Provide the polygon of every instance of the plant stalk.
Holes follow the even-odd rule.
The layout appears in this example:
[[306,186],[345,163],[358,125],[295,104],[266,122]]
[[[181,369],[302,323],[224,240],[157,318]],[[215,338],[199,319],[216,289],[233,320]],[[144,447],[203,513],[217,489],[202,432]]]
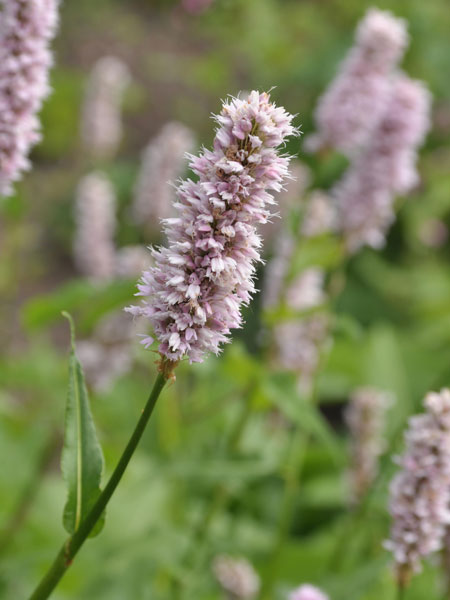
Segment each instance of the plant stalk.
[[155,382],[149,397],[130,439],[116,466],[109,480],[91,510],[82,522],[76,532],[65,541],[53,563],[31,596],[29,600],[44,600],[48,598],[71,564],[75,556],[91,532],[104,511],[107,505],[119,483],[148,423],[159,396],[170,375],[168,372],[160,372]]

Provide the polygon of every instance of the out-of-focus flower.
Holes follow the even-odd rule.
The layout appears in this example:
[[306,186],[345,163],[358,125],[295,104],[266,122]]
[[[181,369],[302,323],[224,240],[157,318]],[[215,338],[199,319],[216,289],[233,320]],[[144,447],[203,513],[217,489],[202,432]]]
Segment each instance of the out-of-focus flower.
[[197,14],[202,12],[208,9],[212,4],[214,0],[181,0],[181,4],[184,9],[188,12],[192,14]]
[[305,211],[300,228],[300,234],[306,237],[316,237],[330,232],[334,230],[336,225],[336,212],[329,196],[322,190],[313,190],[307,200]]
[[383,177],[383,171],[379,172],[378,164],[372,165],[372,171],[366,171],[360,159],[357,165],[350,167],[342,179],[335,187],[333,191],[338,208],[339,228],[343,233],[349,252],[353,253],[358,251],[362,246],[367,245],[373,248],[378,249],[384,246],[386,233],[395,218],[393,207],[394,195],[388,188],[383,186],[379,176]]
[[193,150],[195,139],[190,129],[177,122],[171,122],[164,126],[157,137],[151,141],[143,153],[141,167],[135,191],[133,207],[133,216],[136,223],[143,225],[152,233],[160,231],[162,219],[169,217],[173,211],[173,203],[175,199],[175,188],[168,184],[175,182],[187,167],[186,155]]
[[384,245],[386,232],[395,218],[393,207],[395,194],[408,192],[419,181],[416,169],[417,148],[422,143],[429,126],[430,95],[421,82],[413,81],[403,74],[398,74],[392,84],[390,97],[382,120],[373,134],[369,145],[354,161],[332,192],[337,204],[339,227],[343,232],[350,251],[355,251],[365,244],[377,248]]
[[[287,320],[276,324],[273,331],[274,337],[275,363],[283,369],[292,371],[298,375],[299,390],[303,393],[310,393],[313,378],[319,367],[321,356],[329,336],[329,317],[323,311],[310,315]],[[325,302],[326,296],[323,289],[324,275],[320,269],[312,267],[300,274],[286,290],[285,298],[287,306],[294,310],[305,310],[318,307]]]
[[352,493],[352,500],[357,503],[361,501],[373,482],[378,472],[378,460],[384,449],[385,414],[392,398],[385,392],[369,387],[356,389],[351,396],[345,415],[351,436],[351,472],[350,470]]
[[276,307],[280,303],[289,266],[289,262],[295,247],[295,242],[293,236],[286,232],[282,236],[278,236],[274,250],[274,255],[265,268],[262,295],[262,305],[265,310]]
[[88,382],[96,391],[107,391],[118,378],[129,372],[132,366],[133,358],[132,348],[134,338],[136,334],[136,325],[131,317],[122,311],[106,316],[99,322],[90,339],[82,340],[77,343],[77,352]]
[[281,322],[274,327],[275,353],[275,362],[280,367],[298,374],[299,389],[305,393],[309,393],[313,378],[319,366],[322,351],[329,335],[329,319],[326,314],[320,313],[305,318]]
[[277,245],[275,249],[275,254],[266,267],[264,275],[264,283],[262,293],[262,305],[265,310],[274,308],[284,300],[290,309],[302,311],[320,305],[326,300],[323,292],[324,274],[321,269],[314,267],[307,268],[295,278],[289,285],[286,281],[290,262],[295,246],[294,238],[287,233],[277,239]]
[[40,139],[40,124],[37,114],[41,108],[43,101],[49,94],[48,72],[52,64],[52,56],[48,45],[55,33],[58,17],[58,0],[8,0],[1,4],[0,21],[0,195],[8,195],[12,193],[12,183],[19,180],[23,171],[27,170],[31,167],[28,157],[29,151]]
[[325,295],[323,290],[324,282],[324,272],[320,269],[316,267],[309,267],[294,279],[287,287],[285,296],[287,305],[294,310],[307,310],[320,305],[325,301]]
[[[191,157],[190,166],[199,179],[195,182],[190,180],[181,183],[178,188],[177,217],[164,220],[169,247],[153,250],[155,266],[144,273],[139,287],[139,294],[145,298],[145,304],[127,309],[135,314],[147,317],[159,342],[159,352],[170,361],[177,361],[186,356],[192,362],[202,362],[206,353],[219,353],[221,343],[229,341],[230,330],[241,326],[242,320],[240,309],[242,304],[248,304],[254,291],[255,262],[260,260],[259,249],[262,242],[255,229],[270,217],[269,207],[274,201],[270,191],[279,192],[288,173],[289,157],[278,155],[277,148],[288,136],[297,133],[291,124],[292,118],[284,109],[273,104],[268,94],[255,91],[246,99],[232,99],[224,104],[221,112],[216,118],[219,126],[216,132],[213,151],[204,150],[199,157]],[[154,340],[147,337],[143,342],[148,345]]]
[[[314,375],[318,369],[322,352],[329,336],[329,316],[323,312],[318,312],[311,315],[300,316],[297,318],[279,322],[273,327],[274,351],[273,359],[276,366],[286,370],[292,371],[298,375],[299,390],[304,393],[309,393]],[[287,249],[285,255],[281,255],[268,264],[268,275],[266,275],[263,299],[263,308],[268,309],[273,308],[283,301],[290,310],[297,311],[305,311],[317,308],[326,301],[326,295],[324,291],[324,274],[321,269],[314,267],[307,268],[288,284],[285,282],[292,250],[293,240]],[[271,279],[271,274],[275,279]]]
[[450,390],[443,389],[438,393],[429,393],[425,399],[426,413],[412,417],[409,421],[409,428],[405,434],[406,448],[404,454],[398,460],[401,469],[393,479],[390,491],[390,512],[393,520],[390,539],[385,545],[394,555],[399,583],[405,585],[412,573],[420,571],[422,559],[434,552],[441,550],[446,526],[450,523]]
[[420,227],[418,233],[420,241],[426,246],[433,248],[438,248],[443,246],[447,242],[449,235],[448,227],[442,220],[431,218],[423,222]]
[[290,166],[291,181],[287,182],[285,191],[278,195],[278,202],[280,209],[291,208],[295,203],[300,201],[305,191],[311,183],[311,172],[310,168],[298,160],[295,160]]
[[114,276],[116,261],[116,252],[114,242],[114,235],[116,222],[115,215],[115,196],[113,187],[105,175],[99,172],[94,172],[82,178],[78,185],[76,193],[75,215],[76,229],[73,249],[75,262],[81,273],[94,281],[108,280]]
[[213,563],[213,571],[216,578],[223,589],[229,596],[230,600],[237,599],[250,600],[256,596],[259,591],[260,585],[260,579],[253,567],[245,558],[237,559],[227,556],[217,556]]
[[297,204],[301,203],[303,195],[311,180],[311,174],[310,170],[307,166],[296,160],[290,164],[290,168],[291,178],[287,182],[284,189],[278,194],[276,198],[279,210],[276,216],[265,224],[260,227],[260,232],[266,244],[279,235],[284,236],[284,232],[282,231],[285,218],[289,215],[290,210]]
[[140,275],[142,271],[149,267],[152,261],[149,250],[140,245],[129,245],[121,248],[116,252],[115,269],[116,277],[133,279]]
[[426,87],[422,82],[410,79],[405,73],[398,73],[394,79],[390,97],[385,113],[369,146],[375,155],[384,155],[384,164],[391,188],[397,193],[408,193],[419,182],[419,176],[416,169],[417,155],[417,150],[423,143],[430,126],[431,95]]
[[400,60],[407,45],[408,39],[405,22],[395,17],[389,12],[371,8],[357,27],[356,43],[343,63],[337,76],[320,100],[315,114],[318,133],[308,138],[306,146],[310,151],[315,151],[324,146],[330,145],[346,154],[352,154],[366,144],[383,115],[389,95],[391,73]]
[[81,128],[82,141],[86,151],[90,153],[95,159],[107,159],[115,154],[122,138],[122,129],[121,106],[124,92],[130,82],[130,73],[126,64],[119,58],[112,56],[106,56],[99,59],[95,64],[91,72],[88,82],[82,109]]
[[312,585],[308,584],[304,584],[292,592],[289,596],[289,600],[329,600],[329,597],[322,591],[318,588]]

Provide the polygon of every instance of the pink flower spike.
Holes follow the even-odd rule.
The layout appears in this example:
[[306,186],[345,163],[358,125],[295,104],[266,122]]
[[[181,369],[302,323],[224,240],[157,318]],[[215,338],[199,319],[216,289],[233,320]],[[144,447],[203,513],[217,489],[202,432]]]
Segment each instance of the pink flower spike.
[[83,177],[78,184],[76,192],[75,211],[76,230],[74,242],[74,258],[79,271],[94,282],[106,281],[114,278],[116,266],[116,252],[114,242],[114,235],[116,223],[115,211],[116,207],[115,193],[111,183],[102,172],[95,171]]
[[161,220],[172,216],[174,211],[175,187],[169,183],[178,179],[185,172],[187,165],[187,154],[193,150],[195,143],[194,133],[181,123],[175,122],[166,123],[156,137],[152,139],[142,154],[142,162],[135,190],[132,211],[133,218],[136,223],[143,226],[149,233],[159,232]]
[[420,571],[422,559],[442,549],[446,530],[450,522],[450,389],[443,389],[438,393],[429,393],[425,399],[425,413],[411,417],[409,421],[409,427],[405,435],[406,451],[397,461],[401,468],[392,481],[390,489],[390,511],[392,519],[391,536],[384,546],[394,554],[398,580],[401,585],[406,585],[411,575]]
[[[187,180],[178,184],[176,208],[179,218],[163,220],[169,246],[152,250],[155,266],[144,272],[138,288],[147,301],[133,312],[146,316],[158,341],[160,353],[173,362],[187,356],[190,362],[203,362],[206,353],[218,354],[222,343],[228,342],[231,330],[242,326],[241,306],[249,303],[254,292],[255,263],[260,260],[261,241],[256,228],[270,217],[268,206],[274,202],[271,192],[277,191],[288,176],[289,157],[279,154],[277,148],[288,136],[298,134],[291,122],[293,117],[272,103],[268,94],[254,91],[245,99],[233,98],[224,103],[221,113],[216,119],[218,126],[212,151],[205,150],[197,157],[191,157],[190,167],[199,176],[197,181]],[[247,133],[242,140],[241,132],[247,132],[261,141],[261,146],[254,145]]]
[[336,77],[319,101],[315,116],[318,132],[307,139],[307,147],[312,153],[324,146],[332,146],[347,155],[353,155],[370,139],[370,135],[382,117],[389,94],[391,77],[407,46],[408,38],[405,21],[395,17],[390,12],[371,8],[357,27],[355,44],[342,64]]
[[39,121],[37,115],[41,108],[43,101],[49,94],[48,72],[52,64],[52,57],[49,47],[49,43],[55,34],[58,17],[58,0],[8,0],[2,3],[0,14],[0,196],[12,194],[12,184],[20,179],[23,172],[29,170],[31,166],[28,157],[30,150],[41,138]]
[[369,144],[354,160],[342,178],[331,191],[336,203],[338,227],[343,233],[350,251],[354,252],[364,245],[379,248],[384,245],[387,231],[395,218],[394,205],[395,195],[409,192],[420,179],[416,169],[417,151],[423,142],[430,125],[430,110],[431,98],[429,92],[422,83],[411,79],[403,73],[398,73],[393,80],[384,115],[373,134]]

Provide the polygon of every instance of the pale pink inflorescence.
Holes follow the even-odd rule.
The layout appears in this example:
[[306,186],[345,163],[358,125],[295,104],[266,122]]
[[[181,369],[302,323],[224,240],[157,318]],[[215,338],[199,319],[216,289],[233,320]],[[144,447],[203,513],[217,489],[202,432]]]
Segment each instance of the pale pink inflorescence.
[[58,18],[58,0],[8,0],[0,4],[0,196],[12,194],[12,183],[20,179],[22,172],[31,168],[28,156],[30,150],[40,139],[40,124],[37,114],[50,91],[48,73],[52,63],[52,56],[48,45],[54,36]]
[[299,160],[294,160],[290,166],[291,181],[288,182],[285,189],[278,195],[277,199],[283,216],[283,212],[293,207],[296,203],[300,202],[305,191],[308,187],[310,185],[312,176],[310,168]]
[[450,521],[450,389],[443,389],[438,393],[429,393],[425,399],[426,413],[410,418],[409,427],[405,435],[406,447],[404,454],[397,460],[401,469],[393,479],[390,491],[390,512],[393,520],[390,539],[385,545],[393,553],[396,564],[399,581],[402,585],[406,584],[411,574],[420,571],[422,559],[434,552],[441,550],[443,546],[445,530]]
[[308,584],[304,584],[289,594],[288,600],[329,600],[329,597],[321,590],[315,586]]
[[[265,311],[274,308],[281,302],[285,289],[285,283],[296,245],[294,236],[287,230],[283,230],[278,234],[273,247],[273,255],[265,268],[262,293],[262,304]],[[315,237],[333,231],[335,227],[335,211],[328,196],[320,190],[312,191],[305,201],[305,213],[299,229],[299,237]],[[295,281],[298,285],[302,280],[305,284],[309,279],[300,277]],[[317,277],[317,270],[313,267],[309,272],[310,278],[315,271]],[[313,286],[308,286],[311,291]]]
[[106,56],[97,60],[90,74],[85,94],[81,118],[81,138],[86,151],[96,159],[107,159],[115,154],[122,138],[122,125],[121,108],[123,95],[131,80],[130,72],[126,64],[119,58],[112,56]]
[[133,343],[136,333],[136,323],[125,312],[121,311],[101,318],[90,339],[80,340],[77,344],[77,353],[84,370],[87,382],[97,391],[103,392],[109,390],[116,380],[130,371],[133,364]]
[[212,565],[214,575],[230,600],[250,600],[256,597],[260,588],[260,579],[253,567],[247,560],[242,558],[238,559],[227,556],[217,556]]
[[319,267],[308,267],[287,286],[285,294],[286,304],[291,308],[295,310],[304,311],[318,306],[324,302],[326,298],[324,292],[324,273]]
[[379,459],[385,448],[385,440],[384,435],[386,423],[385,419],[387,409],[391,402],[391,396],[385,392],[369,387],[357,388],[351,395],[345,415],[351,438],[351,462],[350,473],[352,500],[355,504],[360,502],[371,486],[377,475]]
[[307,139],[307,146],[312,151],[328,145],[350,155],[366,144],[383,115],[390,88],[390,78],[394,69],[399,62],[408,43],[408,38],[405,22],[393,16],[390,12],[372,8],[367,13],[357,28],[355,44],[343,63],[337,76],[320,100],[315,114],[318,133]]
[[150,266],[152,262],[151,256],[149,250],[140,245],[128,245],[118,249],[115,258],[115,273],[116,277],[134,279]]
[[[260,260],[261,239],[255,228],[270,217],[269,206],[275,203],[270,192],[279,192],[288,174],[289,157],[278,155],[277,149],[288,136],[297,133],[291,124],[292,118],[284,109],[273,104],[268,94],[254,91],[245,99],[232,99],[224,103],[221,113],[216,118],[218,125],[212,151],[204,149],[199,157],[191,157],[190,167],[198,177],[198,181],[187,180],[180,184],[177,191],[178,201],[174,204],[179,216],[165,220],[165,230],[169,246],[153,250],[155,266],[144,273],[138,288],[145,301],[141,306],[128,308],[133,314],[146,316],[159,342],[159,352],[170,361],[177,361],[186,356],[192,362],[201,362],[207,353],[219,353],[221,344],[229,341],[230,330],[242,326],[241,306],[249,303],[254,290],[255,263]],[[143,343],[150,344],[153,338],[147,338]]]
[[[141,321],[134,319],[123,311],[118,311],[107,315],[101,319],[90,338],[79,341],[77,345],[78,354],[84,369],[87,381],[96,391],[103,392],[108,391],[117,379],[129,372],[133,365],[133,353],[134,341],[138,330],[142,325]],[[128,245],[117,250],[115,256],[114,271],[109,275],[119,279],[134,279],[152,263],[150,252],[141,245]],[[111,264],[112,253],[114,249],[112,243],[108,242],[107,247],[95,248],[94,255],[108,256],[108,264]]]
[[141,166],[135,190],[134,199],[132,210],[134,221],[143,226],[152,233],[159,232],[161,227],[161,220],[172,215],[175,196],[175,188],[168,182],[175,182],[186,169],[187,165],[186,155],[194,149],[195,139],[193,132],[181,123],[171,122],[163,126],[162,130],[149,144],[143,153]]
[[75,219],[76,229],[73,248],[75,263],[80,272],[94,281],[108,280],[114,277],[116,266],[116,252],[114,242],[114,235],[116,224],[115,210],[116,203],[114,190],[110,182],[102,172],[92,172],[81,179],[76,190],[75,213]]
[[[274,340],[275,362],[278,367],[294,372],[298,375],[299,390],[303,393],[310,393],[313,378],[319,366],[322,353],[329,337],[329,317],[324,311],[318,311],[312,314],[302,316],[277,323],[273,329]],[[288,309],[299,311],[307,311],[321,306],[326,300],[326,295],[324,291],[324,275],[322,271],[314,266],[304,271],[285,287],[282,296]]]
[[[299,390],[303,393],[310,393],[314,375],[319,367],[321,356],[329,337],[329,317],[324,311],[318,311],[311,314],[300,315],[277,323],[273,328],[274,350],[274,362],[277,367],[297,373]],[[292,235],[287,233],[279,237],[274,255],[265,270],[262,300],[264,310],[274,309],[284,304],[289,310],[303,312],[318,308],[326,302],[327,298],[324,289],[325,276],[321,269],[313,266],[306,269],[288,282],[289,267],[295,247],[295,241]]]
[[329,320],[326,314],[320,313],[301,319],[284,321],[276,325],[274,329],[276,364],[283,369],[294,372],[298,375],[298,387],[301,392],[307,394],[311,391],[314,376],[320,365],[321,355],[329,336]]
[[325,191],[317,189],[312,191],[306,200],[306,204],[303,218],[300,227],[300,235],[309,238],[315,237],[329,233],[335,230],[336,224],[336,211],[331,199]]
[[295,248],[295,241],[293,236],[288,232],[284,232],[284,235],[278,237],[274,250],[274,255],[268,263],[265,269],[262,294],[262,307],[266,310],[276,307],[281,301],[286,277],[288,272],[290,260]]
[[397,74],[391,87],[390,96],[383,118],[373,133],[370,143],[353,162],[342,178],[331,191],[337,205],[338,226],[343,233],[350,251],[357,251],[363,244],[378,248],[384,245],[386,233],[395,218],[394,207],[395,195],[408,192],[418,183],[418,176],[416,168],[417,149],[422,143],[429,126],[430,96],[423,83],[409,79],[405,74]]
[[277,215],[259,229],[267,247],[267,242],[273,241],[274,246],[279,243],[279,236],[281,240],[286,233],[283,227],[285,219],[293,207],[300,204],[306,189],[309,185],[311,180],[311,173],[308,167],[298,160],[290,162],[290,178],[285,187],[276,197],[278,208]]

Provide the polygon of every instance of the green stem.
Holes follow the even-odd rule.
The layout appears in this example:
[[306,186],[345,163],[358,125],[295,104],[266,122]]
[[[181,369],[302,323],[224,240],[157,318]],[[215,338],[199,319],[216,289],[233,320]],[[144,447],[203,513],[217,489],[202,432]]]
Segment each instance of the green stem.
[[94,505],[75,533],[67,539],[61,548],[53,563],[31,596],[29,600],[44,600],[48,598],[71,564],[75,556],[87,538],[101,516],[120,481],[149,421],[158,398],[167,380],[167,374],[159,373],[150,395],[131,437],[116,467],[104,489]]

